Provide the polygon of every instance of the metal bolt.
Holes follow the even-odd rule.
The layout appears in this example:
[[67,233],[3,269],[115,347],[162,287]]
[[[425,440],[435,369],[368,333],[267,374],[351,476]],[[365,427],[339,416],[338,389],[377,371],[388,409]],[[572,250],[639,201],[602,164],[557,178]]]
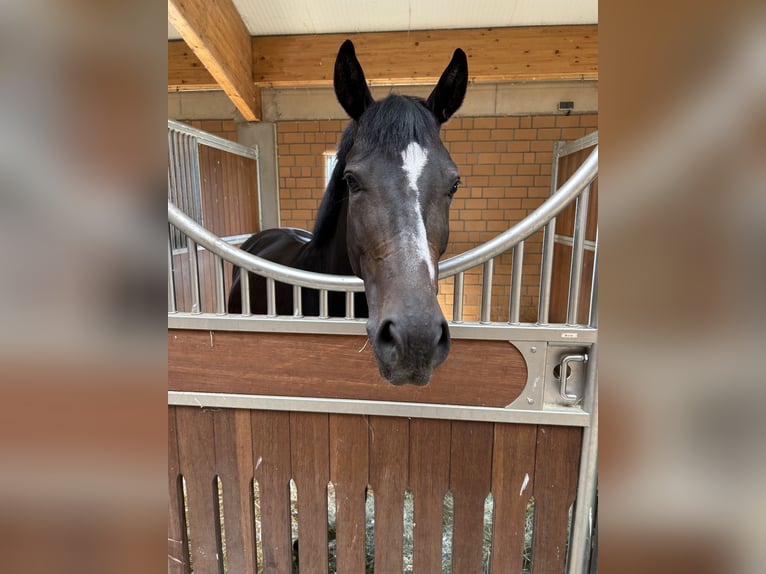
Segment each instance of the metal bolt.
[[527,401],[530,405],[534,404],[534,398],[530,397],[527,397]]
[[537,348],[536,346],[532,346],[530,349],[530,350],[532,353],[536,353],[537,352]]

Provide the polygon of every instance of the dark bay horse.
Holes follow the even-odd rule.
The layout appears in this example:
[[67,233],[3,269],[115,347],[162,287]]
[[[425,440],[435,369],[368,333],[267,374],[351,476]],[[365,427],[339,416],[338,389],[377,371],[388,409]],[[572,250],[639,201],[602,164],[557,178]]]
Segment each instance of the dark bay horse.
[[[434,368],[444,361],[450,349],[449,329],[438,302],[438,259],[446,249],[449,232],[449,206],[460,182],[458,171],[440,138],[440,126],[452,116],[462,104],[468,81],[466,53],[458,48],[428,99],[392,94],[377,102],[373,99],[350,39],[339,48],[334,71],[334,89],[339,102],[351,119],[337,148],[337,162],[319,208],[313,233],[291,229],[270,229],[250,237],[240,248],[261,257],[300,269],[343,275],[357,275],[363,279],[366,292],[355,294],[355,316],[368,317],[367,330],[381,375],[393,384],[427,385]],[[254,313],[266,313],[265,280],[250,273],[251,308]],[[277,283],[276,313],[290,316],[293,312],[292,287]],[[239,269],[235,267],[228,305],[229,313],[241,313]],[[302,308],[305,315],[319,315],[318,291],[302,289]],[[329,316],[345,316],[345,294],[329,293]]]

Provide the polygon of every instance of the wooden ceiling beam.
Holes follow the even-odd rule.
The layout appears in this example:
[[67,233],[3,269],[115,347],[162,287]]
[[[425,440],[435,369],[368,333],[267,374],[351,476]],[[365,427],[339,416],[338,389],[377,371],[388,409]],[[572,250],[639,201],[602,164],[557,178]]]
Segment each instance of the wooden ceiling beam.
[[[332,85],[333,67],[338,48],[347,37],[352,39],[369,83],[375,85],[434,84],[447,64],[455,48],[459,47],[466,51],[469,61],[470,81],[477,83],[547,80],[598,80],[598,25],[578,25],[574,26],[554,26],[371,33],[251,37],[253,79],[258,87],[300,87]],[[200,69],[200,65],[182,42],[169,42],[168,85],[170,90],[208,89],[209,80]]]
[[334,63],[338,49],[346,38],[352,39],[369,84],[436,84],[456,48],[461,47],[467,54],[470,80],[474,82],[591,79],[598,79],[598,25],[582,26],[551,26],[475,29],[292,36],[252,37],[255,83],[261,87],[294,86],[321,86],[332,85]]
[[[260,95],[253,81],[252,54],[252,40],[240,16],[231,0],[168,0],[168,20],[182,36],[186,46],[169,42],[168,53],[169,90],[172,78],[185,89],[201,89],[222,88],[246,120],[255,121],[260,118]],[[194,58],[188,53],[190,48]],[[202,72],[203,67],[208,74]]]

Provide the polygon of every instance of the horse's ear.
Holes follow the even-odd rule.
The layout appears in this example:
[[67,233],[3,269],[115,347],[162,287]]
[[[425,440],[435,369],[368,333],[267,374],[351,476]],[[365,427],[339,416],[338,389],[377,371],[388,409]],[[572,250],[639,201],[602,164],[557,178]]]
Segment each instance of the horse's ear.
[[468,69],[466,53],[458,47],[455,51],[449,64],[441,76],[436,86],[427,100],[427,105],[435,115],[439,123],[444,123],[458,110],[463,101],[468,81]]
[[348,115],[357,121],[362,114],[374,101],[367,85],[363,70],[356,57],[352,40],[347,40],[341,45],[336,59],[334,71],[334,86],[337,99]]

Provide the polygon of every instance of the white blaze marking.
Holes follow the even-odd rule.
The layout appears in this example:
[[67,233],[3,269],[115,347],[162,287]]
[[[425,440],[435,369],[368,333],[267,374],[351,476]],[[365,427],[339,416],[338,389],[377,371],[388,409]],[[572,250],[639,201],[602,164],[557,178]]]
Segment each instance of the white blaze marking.
[[416,225],[415,229],[410,231],[412,242],[413,256],[426,263],[432,282],[435,276],[435,271],[428,246],[426,232],[420,205],[420,195],[418,185],[418,180],[427,162],[428,152],[415,142],[411,142],[402,153],[402,167],[407,177],[409,189],[415,193],[415,200],[414,204]]

